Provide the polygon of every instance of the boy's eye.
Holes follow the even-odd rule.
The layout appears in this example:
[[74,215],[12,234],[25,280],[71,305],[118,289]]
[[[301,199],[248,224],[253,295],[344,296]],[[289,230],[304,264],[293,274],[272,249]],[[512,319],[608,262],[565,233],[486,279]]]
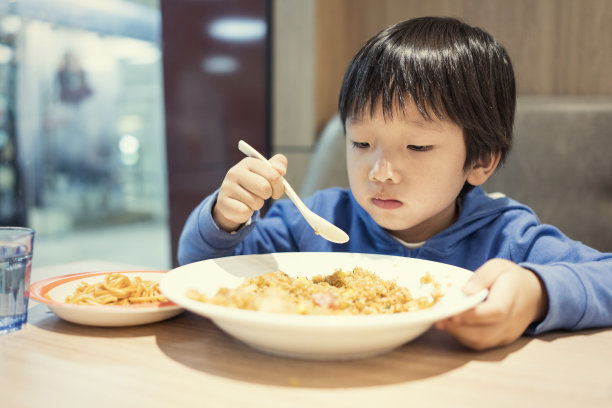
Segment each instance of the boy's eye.
[[422,152],[431,150],[433,146],[431,145],[409,145],[406,147],[410,150],[416,151],[418,152]]
[[369,143],[365,142],[352,142],[352,143],[353,148],[361,149],[365,149],[369,147],[370,146]]

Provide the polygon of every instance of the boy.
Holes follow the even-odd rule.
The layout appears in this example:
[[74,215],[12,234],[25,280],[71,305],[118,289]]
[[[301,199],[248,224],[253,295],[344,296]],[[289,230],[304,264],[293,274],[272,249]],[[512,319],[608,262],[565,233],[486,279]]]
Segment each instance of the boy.
[[453,264],[476,272],[463,289],[468,295],[487,287],[490,296],[475,308],[436,324],[437,328],[448,331],[469,348],[482,349],[510,343],[525,333],[534,334],[556,329],[578,329],[612,325],[612,254],[604,254],[569,239],[553,226],[541,224],[529,208],[508,198],[489,198],[479,186],[485,182],[510,151],[516,98],[513,69],[506,51],[490,34],[454,19],[426,17],[402,22],[380,32],[363,46],[347,68],[340,94],[339,109],[346,133],[349,190],[334,188],[320,191],[305,201],[311,209],[347,232],[351,241],[337,245],[315,235],[288,199],[276,202],[262,220],[258,211],[269,198],[279,198],[284,192],[280,176],[285,174],[288,160],[280,154],[271,158],[274,169],[258,159],[246,158],[229,170],[218,191],[203,201],[189,217],[179,242],[179,261],[183,263],[230,255],[290,251],[329,251],[375,253],[413,257]]

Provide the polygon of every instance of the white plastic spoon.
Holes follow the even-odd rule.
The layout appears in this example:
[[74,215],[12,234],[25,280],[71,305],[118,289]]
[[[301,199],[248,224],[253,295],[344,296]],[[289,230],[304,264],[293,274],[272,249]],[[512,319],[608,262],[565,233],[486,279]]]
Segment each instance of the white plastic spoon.
[[[282,178],[283,183],[285,188],[285,192],[289,199],[294,203],[301,214],[314,230],[316,234],[318,234],[329,241],[336,243],[344,243],[349,240],[349,236],[342,230],[331,223],[310,210],[302,201],[294,190],[286,180],[287,179]],[[238,146],[239,150],[248,156],[260,159],[272,166],[268,160],[256,150],[244,141],[240,140]]]

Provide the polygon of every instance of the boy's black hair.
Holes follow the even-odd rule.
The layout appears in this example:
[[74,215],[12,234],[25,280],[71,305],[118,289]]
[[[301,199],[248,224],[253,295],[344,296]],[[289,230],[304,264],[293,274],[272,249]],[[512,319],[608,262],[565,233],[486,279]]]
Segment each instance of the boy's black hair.
[[515,79],[510,59],[504,47],[489,34],[482,29],[470,26],[454,18],[438,17],[423,17],[398,23],[382,31],[369,40],[354,57],[345,73],[339,98],[339,112],[344,127],[348,118],[361,118],[365,114],[373,115],[378,104],[382,102],[382,112],[386,118],[391,118],[395,108],[403,112],[412,99],[423,118],[428,119],[433,114],[439,118],[449,120],[461,127],[463,131],[467,154],[464,170],[469,169],[472,164],[489,161],[492,153],[499,153],[503,162],[512,146],[512,130],[516,102]]

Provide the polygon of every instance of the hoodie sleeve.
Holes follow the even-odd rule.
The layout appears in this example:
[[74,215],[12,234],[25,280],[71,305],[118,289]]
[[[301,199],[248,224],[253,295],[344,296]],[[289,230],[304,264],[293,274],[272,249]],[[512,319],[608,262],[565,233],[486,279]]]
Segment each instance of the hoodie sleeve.
[[247,225],[236,232],[229,233],[219,228],[215,223],[212,216],[212,208],[218,196],[218,190],[199,204],[192,212],[186,221],[179,239],[177,256],[179,264],[183,265],[201,260],[233,255],[237,248],[246,236],[250,233],[257,223],[259,219],[259,211],[256,211]]
[[212,209],[218,195],[217,191],[199,204],[192,212],[186,222],[179,239],[177,259],[181,265],[202,260],[235,255],[258,254],[265,253],[295,251],[299,250],[297,240],[312,240],[312,231],[293,204],[288,200],[279,200],[272,204],[264,219],[257,210],[247,224],[237,231],[229,233],[219,228],[215,223],[212,216]]
[[520,238],[513,250],[513,257],[520,266],[531,270],[539,276],[544,284],[549,298],[549,308],[544,320],[529,327],[526,334],[535,334],[558,329],[574,330],[612,326],[612,254],[600,252],[570,239],[556,228],[549,225],[538,225],[533,224],[524,226],[517,234]]

